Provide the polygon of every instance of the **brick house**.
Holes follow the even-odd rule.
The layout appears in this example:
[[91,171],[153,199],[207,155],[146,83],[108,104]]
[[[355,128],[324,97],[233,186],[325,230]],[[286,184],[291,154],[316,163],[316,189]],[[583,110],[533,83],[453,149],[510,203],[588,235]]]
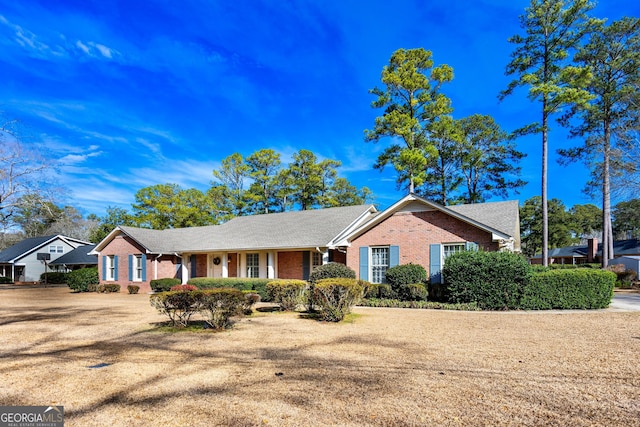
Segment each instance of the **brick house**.
[[192,277],[245,277],[307,279],[313,268],[328,262],[341,262],[354,269],[360,278],[375,282],[384,281],[385,268],[410,262],[424,265],[434,280],[441,280],[439,273],[444,257],[459,250],[481,247],[486,250],[505,250],[520,251],[518,205],[516,201],[444,207],[411,193],[384,211],[378,212],[373,205],[364,205],[237,217],[221,225],[178,229],[154,230],[123,226],[115,228],[93,251],[99,256],[98,266],[101,283],[119,283],[125,291],[126,284],[137,283],[143,291],[150,291],[150,279],[176,277],[185,282]]

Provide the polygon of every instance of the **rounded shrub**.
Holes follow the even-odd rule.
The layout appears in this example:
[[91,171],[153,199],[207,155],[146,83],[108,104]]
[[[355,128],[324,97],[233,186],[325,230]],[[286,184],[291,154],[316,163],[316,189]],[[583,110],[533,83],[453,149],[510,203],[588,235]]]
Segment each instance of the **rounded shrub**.
[[417,264],[409,263],[388,268],[385,274],[386,280],[394,289],[398,289],[402,286],[412,284],[426,283],[427,279],[427,273],[424,267]]
[[99,283],[99,277],[97,268],[84,268],[68,272],[66,281],[69,288],[76,292],[83,292],[92,291],[92,284],[95,291]]
[[10,284],[14,282],[11,279],[11,278],[3,276],[0,276],[0,284]]
[[234,316],[242,314],[243,308],[246,302],[245,294],[240,290],[232,288],[216,288],[194,292],[201,293],[202,296],[199,302],[199,310],[205,317],[205,322],[212,328],[218,330],[227,328],[230,324],[230,318]]
[[40,274],[40,282],[43,283],[45,282],[49,284],[65,284],[67,280],[67,273],[61,272],[48,272]]
[[167,291],[154,294],[150,296],[150,304],[162,314],[168,316],[172,326],[181,327],[187,326],[192,315],[201,309],[200,304],[203,298],[203,291],[192,291],[188,292],[174,291]]
[[314,285],[314,299],[321,309],[320,315],[322,320],[336,322],[341,321],[351,310],[354,305],[362,298],[364,290],[362,282],[354,279],[344,278],[328,278],[316,281]]
[[171,287],[177,285],[181,284],[181,279],[175,278],[162,278],[160,279],[155,279],[150,281],[150,286],[153,291],[158,292],[162,292],[169,291]]
[[413,283],[409,284],[403,285],[398,289],[397,293],[401,301],[422,301],[427,299],[428,293],[427,288],[424,284],[420,283]]
[[393,297],[394,294],[390,285],[385,283],[367,283],[364,287],[364,298],[388,299]]
[[332,278],[345,278],[356,279],[356,272],[344,264],[339,263],[335,262],[331,262],[326,264],[316,267],[311,273],[309,277],[309,282],[314,283],[321,279]]
[[119,284],[109,283],[107,284],[102,284],[98,286],[97,291],[99,293],[116,293],[120,292],[121,287]]
[[266,290],[270,300],[278,304],[283,311],[294,311],[298,305],[302,303],[304,291],[307,285],[307,282],[302,280],[278,280],[267,283]]
[[531,274],[530,266],[525,258],[517,254],[506,252],[463,251],[452,255],[446,259],[442,272],[445,280],[445,294],[450,303],[467,303],[476,302],[481,309],[497,310],[518,308],[523,290],[529,279]]
[[128,285],[127,288],[129,294],[138,294],[140,287],[136,285]]

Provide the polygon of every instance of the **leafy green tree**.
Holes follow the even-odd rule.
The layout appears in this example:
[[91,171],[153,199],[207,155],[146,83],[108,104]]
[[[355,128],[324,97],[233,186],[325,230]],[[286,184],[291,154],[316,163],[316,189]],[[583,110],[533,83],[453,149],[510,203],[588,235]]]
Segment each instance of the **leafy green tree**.
[[452,111],[450,99],[440,92],[441,86],[453,79],[453,69],[447,65],[434,66],[431,51],[421,49],[399,49],[392,54],[388,65],[383,68],[381,79],[385,89],[377,87],[369,91],[378,98],[371,104],[375,108],[384,108],[384,114],[376,118],[374,129],[365,131],[365,141],[378,142],[381,138],[391,137],[391,145],[380,154],[374,168],[382,170],[387,164],[393,165],[398,174],[398,185],[408,182],[410,192],[414,192],[414,188],[424,182],[426,166],[430,158],[437,155],[435,148],[428,142],[429,125],[443,115],[448,114]]
[[614,235],[621,239],[640,239],[640,199],[634,199],[632,200],[620,202],[615,205],[613,209],[613,218],[614,216],[613,227]]
[[600,235],[602,231],[602,210],[593,204],[587,204],[583,205],[575,205],[569,210],[570,222],[570,226],[573,236],[582,240]]
[[122,208],[109,206],[106,210],[106,215],[99,218],[99,224],[91,232],[88,240],[94,243],[98,243],[104,239],[110,232],[118,226],[136,226],[138,225],[134,217],[127,210]]
[[[535,196],[525,201],[520,210],[521,241],[523,248],[523,253],[528,256],[533,256],[541,252],[542,246],[542,209],[541,196]],[[575,242],[572,236],[570,226],[570,217],[564,205],[561,200],[553,198],[549,202],[549,248],[554,248],[568,246]]]
[[429,142],[436,150],[436,155],[429,158],[423,185],[416,192],[427,198],[443,205],[449,205],[455,193],[463,182],[463,178],[460,172],[460,148],[464,138],[463,132],[460,121],[455,120],[450,116],[442,116],[439,120],[429,125]]
[[458,147],[456,154],[460,160],[459,172],[463,175],[467,190],[462,197],[463,203],[481,203],[493,195],[507,197],[511,191],[516,192],[527,183],[518,178],[521,170],[517,163],[526,155],[516,150],[515,145],[508,134],[504,132],[491,116],[476,114],[460,120],[463,137],[462,143]]
[[234,216],[239,216],[244,214],[247,207],[247,196],[245,192],[245,180],[249,178],[250,168],[244,160],[240,153],[235,153],[223,159],[220,168],[213,171],[213,175],[217,179],[219,183],[227,187],[227,195],[228,201],[231,206],[231,211]]
[[339,177],[334,180],[333,184],[328,192],[325,196],[323,203],[323,207],[329,207],[352,206],[364,204],[371,200],[372,195],[371,190],[366,187],[359,189],[351,184],[344,178]]
[[247,193],[247,197],[250,201],[252,211],[256,213],[268,213],[274,210],[278,188],[278,172],[282,166],[279,154],[271,149],[262,149],[247,157],[245,161],[248,166],[248,170],[249,176],[253,181]]
[[517,45],[506,68],[506,74],[517,76],[500,95],[501,99],[513,93],[516,88],[524,86],[529,88],[529,100],[541,102],[541,123],[534,123],[523,128],[518,133],[542,133],[542,183],[541,187],[542,229],[542,252],[544,265],[548,264],[549,230],[549,210],[547,196],[548,144],[549,118],[567,106],[574,104],[585,106],[592,97],[584,88],[589,81],[590,75],[588,67],[581,67],[571,64],[570,54],[578,48],[583,38],[596,23],[586,15],[595,5],[588,0],[531,0],[530,5],[520,17],[520,25],[526,34],[512,36],[508,41]]
[[215,219],[210,201],[202,192],[196,189],[183,190],[178,184],[159,184],[141,189],[135,194],[136,203],[132,205],[135,219],[138,225],[146,228],[159,229],[176,228],[214,224]]
[[[611,218],[611,172],[614,143],[616,134],[625,133],[636,117],[630,111],[638,111],[638,89],[640,85],[640,18],[624,18],[607,26],[600,24],[597,31],[592,34],[588,43],[583,46],[576,56],[576,60],[591,70],[593,76],[587,88],[594,98],[588,105],[573,108],[565,118],[566,122],[577,115],[581,119],[579,124],[572,129],[572,136],[586,137],[583,145],[574,149],[560,151],[568,160],[586,159],[588,164],[594,171],[593,175],[599,181],[602,192],[603,228],[602,263],[605,268],[609,259],[613,257],[613,238]],[[625,137],[616,139],[619,146],[624,152],[628,149]]]
[[291,186],[292,190],[291,197],[293,202],[298,204],[301,210],[305,210],[312,209],[321,204],[321,199],[322,193],[325,189],[325,181],[328,177],[335,176],[335,168],[341,163],[333,161],[329,163],[318,162],[316,155],[311,151],[302,149],[294,153],[292,162],[289,166],[289,174],[291,178]]

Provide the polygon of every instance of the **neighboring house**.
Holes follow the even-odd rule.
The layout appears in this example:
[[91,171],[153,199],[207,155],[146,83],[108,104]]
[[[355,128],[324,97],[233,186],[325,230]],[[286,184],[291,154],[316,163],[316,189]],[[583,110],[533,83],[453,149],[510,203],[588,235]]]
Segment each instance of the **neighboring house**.
[[96,254],[90,254],[94,249],[96,245],[94,244],[89,245],[83,245],[78,247],[56,259],[56,260],[49,263],[50,267],[58,271],[66,271],[64,272],[91,267],[97,267],[98,262]]
[[632,270],[636,272],[636,277],[640,279],[640,256],[623,256],[615,259],[615,264],[621,264],[625,266],[627,270]]
[[98,264],[101,283],[119,283],[124,290],[129,283],[138,283],[143,291],[150,291],[149,280],[175,276],[185,282],[192,277],[248,277],[292,279],[307,279],[314,268],[331,261],[345,264],[355,270],[360,278],[374,282],[382,282],[387,268],[399,264],[414,263],[423,265],[436,280],[440,280],[440,269],[446,256],[464,249],[481,247],[486,250],[520,250],[518,204],[514,201],[443,207],[411,193],[383,212],[378,212],[373,205],[364,205],[237,217],[221,225],[162,230],[153,230],[122,226],[115,228],[92,252],[99,255]]
[[[602,243],[598,244],[597,239],[593,238],[587,240],[587,245],[581,245],[550,249],[549,252],[549,264],[571,264],[600,263],[602,254]],[[613,250],[613,259],[623,256],[640,256],[640,240],[636,239],[622,240],[614,241]],[[542,255],[539,254],[530,259],[531,264],[542,264]]]
[[60,235],[53,235],[49,236],[35,237],[23,240],[3,250],[0,254],[0,275],[11,278],[15,282],[36,282],[40,280],[40,275],[45,272],[45,262],[41,258],[49,258],[47,261],[47,271],[52,271],[48,268],[48,264],[78,247],[90,243],[81,240]]

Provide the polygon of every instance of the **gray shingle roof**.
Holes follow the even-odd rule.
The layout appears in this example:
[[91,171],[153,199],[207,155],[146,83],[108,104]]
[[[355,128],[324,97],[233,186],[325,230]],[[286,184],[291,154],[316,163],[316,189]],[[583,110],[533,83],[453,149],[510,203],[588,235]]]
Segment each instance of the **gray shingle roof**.
[[89,255],[88,253],[94,249],[96,245],[92,244],[93,245],[83,245],[61,256],[55,260],[50,263],[50,265],[97,265],[97,255]]
[[121,226],[121,230],[144,246],[153,253],[190,252],[225,250],[248,250],[323,247],[360,217],[372,210],[372,205],[360,205],[343,207],[237,217],[221,225],[162,230],[152,230]]
[[45,244],[49,241],[54,239],[57,235],[34,237],[25,239],[9,247],[0,252],[0,261],[5,263],[10,262],[23,255]]
[[519,208],[518,201],[512,200],[513,201],[491,202],[475,204],[453,205],[446,207],[449,209],[504,233],[515,238],[519,233]]

